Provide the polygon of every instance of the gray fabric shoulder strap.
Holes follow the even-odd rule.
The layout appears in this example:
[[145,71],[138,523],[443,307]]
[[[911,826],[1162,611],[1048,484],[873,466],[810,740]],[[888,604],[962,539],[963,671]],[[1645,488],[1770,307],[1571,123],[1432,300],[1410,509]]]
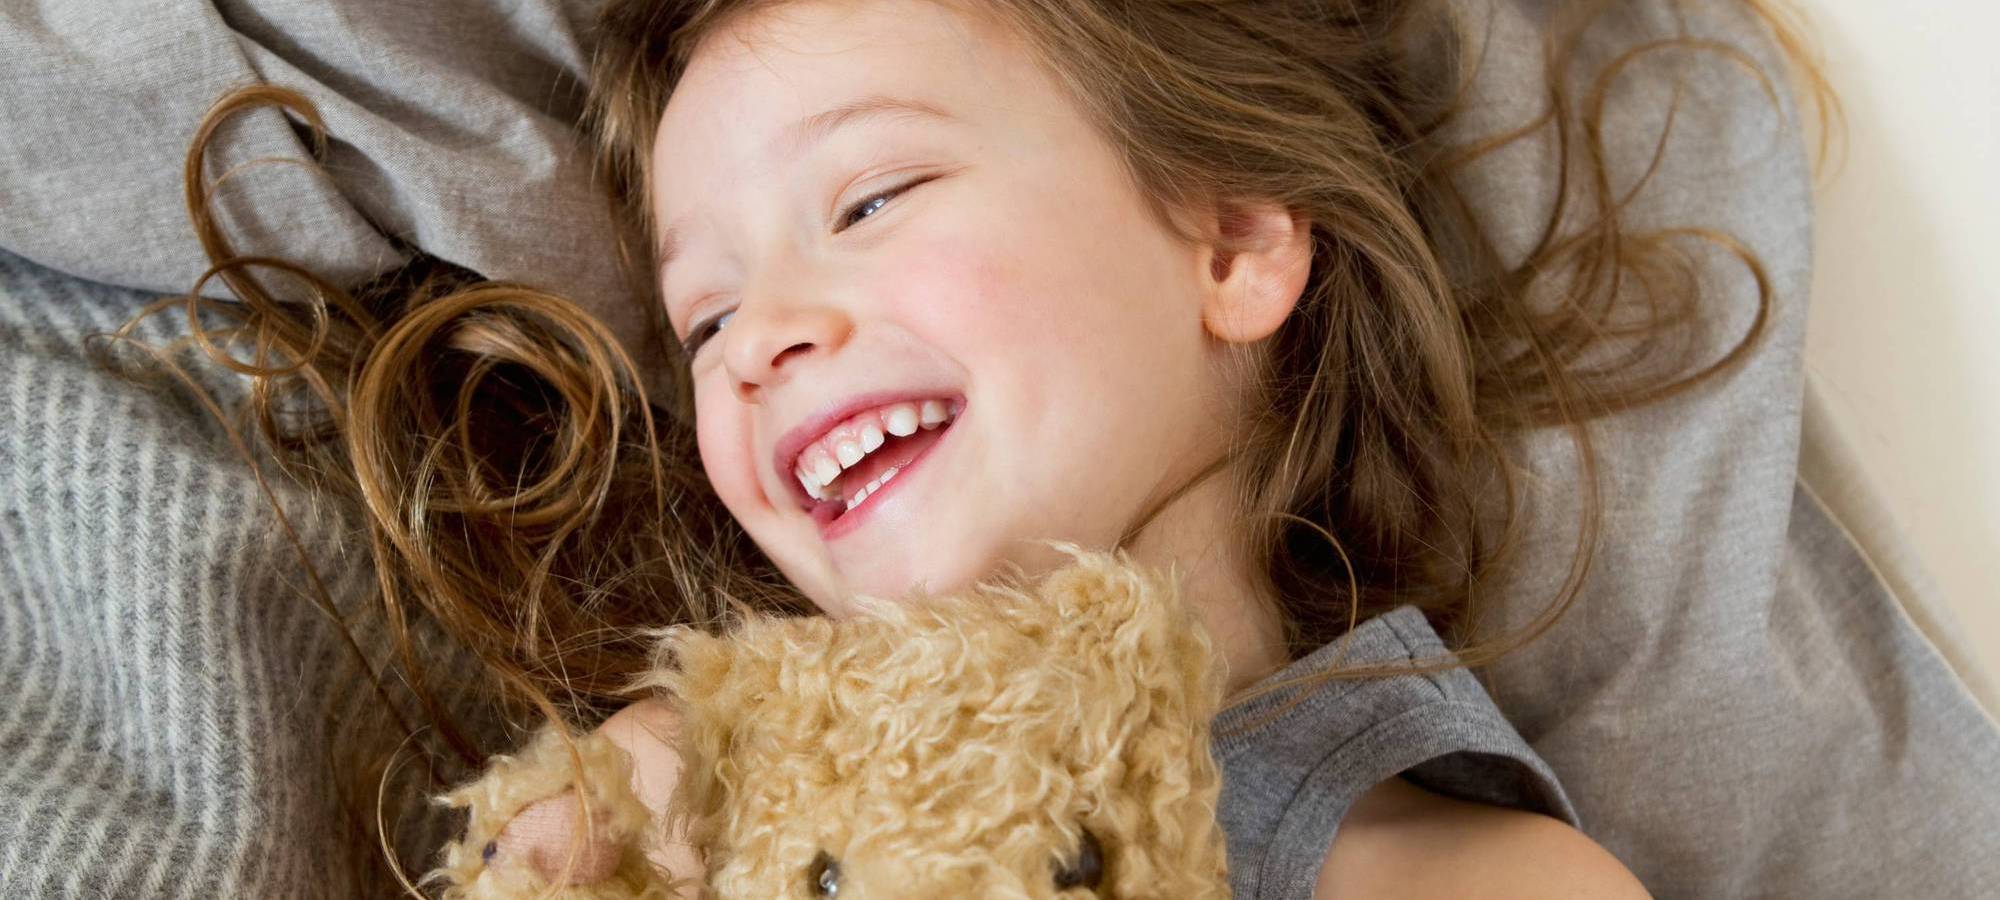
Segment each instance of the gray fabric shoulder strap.
[[[1398,774],[1429,790],[1461,799],[1543,813],[1576,824],[1575,812],[1550,768],[1503,717],[1471,672],[1456,670],[1361,680],[1335,680],[1310,688],[1288,688],[1227,709],[1215,719],[1213,748],[1224,777],[1219,816],[1227,835],[1232,888],[1238,900],[1308,900],[1339,823],[1356,800],[1371,787]],[[1343,640],[1331,643],[1267,678],[1265,684],[1339,666],[1437,659],[1448,652],[1419,609],[1407,605],[1361,624]],[[1270,721],[1258,722],[1302,692],[1310,692],[1304,700]]]

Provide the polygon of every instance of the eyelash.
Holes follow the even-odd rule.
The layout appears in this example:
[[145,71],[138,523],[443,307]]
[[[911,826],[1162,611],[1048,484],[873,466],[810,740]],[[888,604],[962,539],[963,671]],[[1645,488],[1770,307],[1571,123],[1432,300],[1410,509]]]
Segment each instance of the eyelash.
[[873,194],[848,207],[839,217],[836,232],[844,231],[866,218],[866,215],[860,219],[853,218],[855,213],[872,207],[871,215],[887,205],[888,201],[928,179],[919,178]]
[[720,321],[730,313],[725,312],[699,323],[690,330],[689,336],[682,344],[685,358],[691,360],[700,349],[712,338],[714,333],[721,330]]
[[[838,218],[835,233],[843,232],[878,213],[893,198],[929,180],[933,176],[925,176],[873,194],[851,205],[841,212]],[[689,336],[682,344],[686,358],[690,359],[721,329],[720,322],[730,313],[726,312],[700,322],[690,329]],[[872,208],[870,214],[857,219],[854,214],[865,208]]]

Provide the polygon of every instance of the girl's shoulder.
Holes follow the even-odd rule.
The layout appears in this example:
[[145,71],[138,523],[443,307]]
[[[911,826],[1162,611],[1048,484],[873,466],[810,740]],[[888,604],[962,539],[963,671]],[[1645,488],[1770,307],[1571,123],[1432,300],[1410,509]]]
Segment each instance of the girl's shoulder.
[[[1509,722],[1472,673],[1458,666],[1420,609],[1404,606],[1364,621],[1339,640],[1318,649],[1258,683],[1258,687],[1284,686],[1228,707],[1214,720],[1212,741],[1224,781],[1218,812],[1228,841],[1233,889],[1238,897],[1278,896],[1269,889],[1313,884],[1341,833],[1353,827],[1374,834],[1363,842],[1396,842],[1413,831],[1416,811],[1448,823],[1478,823],[1479,848],[1511,846],[1513,840],[1587,841],[1573,830],[1574,810],[1553,771]],[[1408,672],[1362,678],[1317,678],[1337,670],[1395,671],[1405,666]]]
[[[1472,672],[1459,665],[1420,609],[1406,605],[1365,620],[1341,638],[1295,661],[1252,686],[1248,699],[1228,705],[1213,721],[1213,745],[1227,782],[1233,776],[1243,789],[1282,778],[1307,787],[1339,817],[1366,791],[1397,774],[1434,793],[1539,813],[1574,823],[1575,811],[1554,772],[1509,721]],[[1299,800],[1298,793],[1256,790],[1245,793],[1244,800]],[[1332,677],[1360,670],[1370,674]]]

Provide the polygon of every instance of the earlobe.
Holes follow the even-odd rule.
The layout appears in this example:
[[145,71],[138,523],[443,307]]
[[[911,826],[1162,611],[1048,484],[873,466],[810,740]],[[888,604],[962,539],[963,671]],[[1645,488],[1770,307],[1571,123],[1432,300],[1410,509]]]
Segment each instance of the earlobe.
[[1215,217],[1216,242],[1209,246],[1206,288],[1202,313],[1205,329],[1217,339],[1234,343],[1250,343],[1271,336],[1294,309],[1306,286],[1314,250],[1310,222],[1274,202],[1228,204]]

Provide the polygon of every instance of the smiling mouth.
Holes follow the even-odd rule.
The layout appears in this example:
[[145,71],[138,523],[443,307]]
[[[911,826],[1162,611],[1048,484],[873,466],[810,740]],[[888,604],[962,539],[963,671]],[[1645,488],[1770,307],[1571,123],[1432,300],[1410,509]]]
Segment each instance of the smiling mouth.
[[792,471],[802,490],[802,502],[808,514],[823,530],[874,506],[876,499],[941,439],[962,413],[963,402],[953,399],[898,402],[864,412],[840,423],[802,452]]

